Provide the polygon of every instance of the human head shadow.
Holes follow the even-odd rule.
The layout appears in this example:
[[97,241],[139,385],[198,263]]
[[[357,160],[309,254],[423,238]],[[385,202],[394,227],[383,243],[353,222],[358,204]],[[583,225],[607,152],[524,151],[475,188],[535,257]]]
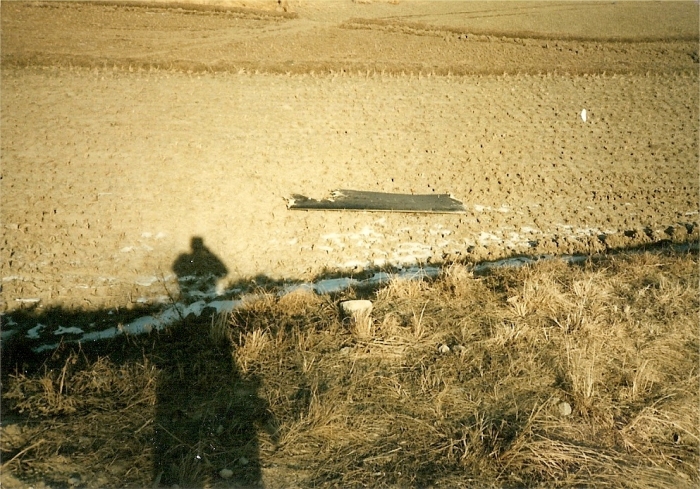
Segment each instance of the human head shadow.
[[177,277],[181,295],[188,296],[211,294],[216,291],[217,282],[228,274],[228,269],[220,259],[204,245],[204,239],[199,236],[192,236],[190,244],[191,248],[190,253],[183,253],[178,256],[172,266],[173,271]]

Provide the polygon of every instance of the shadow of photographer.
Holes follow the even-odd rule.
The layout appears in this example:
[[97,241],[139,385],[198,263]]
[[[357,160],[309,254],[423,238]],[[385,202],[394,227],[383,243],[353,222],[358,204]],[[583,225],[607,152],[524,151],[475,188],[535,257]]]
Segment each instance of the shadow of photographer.
[[[261,383],[256,376],[243,374],[236,365],[234,347],[229,330],[228,317],[203,314],[199,317],[187,316],[179,325],[164,332],[152,356],[159,371],[157,383],[154,434],[154,461],[153,468],[154,486],[204,487],[222,478],[237,487],[258,487],[262,485],[258,433],[260,429],[273,432],[273,421],[266,402],[257,394]],[[205,246],[202,237],[193,237],[191,253],[179,255],[172,266],[184,296],[211,291],[217,280],[226,275],[227,269],[220,259]]]
[[217,282],[228,274],[228,269],[220,259],[204,245],[203,237],[195,236],[191,238],[191,252],[179,255],[173,264],[172,268],[177,277],[181,295],[186,296],[212,294],[217,292]]

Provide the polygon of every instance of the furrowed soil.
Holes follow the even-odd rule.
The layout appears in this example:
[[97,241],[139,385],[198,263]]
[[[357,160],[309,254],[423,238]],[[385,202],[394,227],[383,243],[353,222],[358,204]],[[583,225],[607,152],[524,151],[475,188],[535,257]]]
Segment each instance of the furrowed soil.
[[[366,268],[457,260],[476,261],[520,254],[587,253],[664,241],[687,242],[698,237],[698,4],[598,4],[411,2],[392,3],[292,2],[287,11],[275,9],[276,2],[218,6],[113,3],[2,2],[2,310],[11,311],[29,305],[95,308],[154,300],[174,278],[173,262],[197,236],[226,266],[228,284],[261,275],[273,279],[309,279],[334,269],[354,273]],[[321,199],[337,188],[406,193],[449,193],[466,204],[463,216],[289,211],[286,200],[295,193]]]

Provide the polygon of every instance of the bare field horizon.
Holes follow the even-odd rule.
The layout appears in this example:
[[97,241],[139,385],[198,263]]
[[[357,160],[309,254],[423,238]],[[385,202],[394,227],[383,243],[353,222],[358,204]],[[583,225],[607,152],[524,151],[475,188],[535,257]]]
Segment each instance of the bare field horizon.
[[[229,271],[221,286],[262,275],[275,280],[308,280],[327,270],[356,275],[366,269],[421,264],[490,260],[516,255],[590,253],[666,241],[697,241],[698,181],[697,43],[684,41],[695,4],[672,4],[662,16],[655,4],[624,4],[619,14],[641,23],[637,42],[557,40],[466,34],[476,24],[499,21],[502,28],[524,29],[538,18],[545,36],[550,25],[570,25],[578,15],[595,15],[596,8],[560,9],[546,3],[495,3],[490,9],[470,2],[334,3],[290,2],[294,16],[260,15],[258,10],[192,11],[98,3],[2,3],[2,214],[4,231],[2,309],[7,312],[35,304],[85,308],[159,301],[162,282],[177,286],[172,262],[198,235]],[[294,193],[321,199],[337,188],[406,193],[449,193],[466,204],[467,214],[454,216],[291,212],[286,201]],[[656,29],[666,29],[671,40],[644,41]],[[618,7],[605,4],[597,14],[602,18]],[[473,19],[472,12],[496,12],[497,16]],[[665,19],[687,18],[671,30]]]

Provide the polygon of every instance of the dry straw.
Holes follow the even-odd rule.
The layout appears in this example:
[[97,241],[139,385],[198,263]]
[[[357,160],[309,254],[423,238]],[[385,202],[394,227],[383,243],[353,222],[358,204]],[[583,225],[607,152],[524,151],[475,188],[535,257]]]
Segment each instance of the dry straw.
[[554,261],[514,270],[494,270],[478,278],[465,266],[453,265],[436,280],[394,281],[371,294],[373,314],[350,325],[337,306],[340,300],[356,298],[352,289],[335,298],[301,290],[288,295],[260,294],[229,316],[182,324],[141,344],[143,353],[131,360],[86,359],[70,353],[58,367],[33,376],[17,374],[2,382],[4,408],[32,418],[32,423],[14,431],[3,428],[3,473],[29,482],[33,474],[49,474],[66,485],[71,474],[101,474],[99,486],[150,485],[156,477],[162,485],[207,486],[258,484],[280,488],[293,479],[299,487],[549,486],[688,487],[697,485],[699,456],[697,312],[699,308],[696,255],[637,255],[608,257],[576,266]]

